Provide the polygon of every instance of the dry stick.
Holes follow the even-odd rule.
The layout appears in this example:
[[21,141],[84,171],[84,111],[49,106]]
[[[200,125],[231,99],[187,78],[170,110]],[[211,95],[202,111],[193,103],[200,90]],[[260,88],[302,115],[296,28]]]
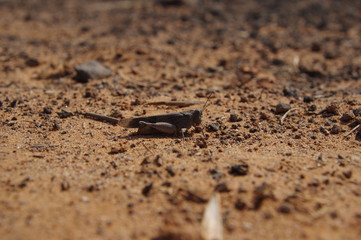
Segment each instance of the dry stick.
[[115,125],[116,124],[118,124],[120,120],[119,119],[107,116],[94,113],[87,112],[89,113],[83,113],[84,116],[88,118],[94,119],[95,120],[108,122]]
[[361,124],[359,124],[350,131],[346,134],[344,135],[344,139],[345,138],[350,135],[354,132],[358,130],[361,126]]
[[142,140],[142,144],[145,148],[145,149],[154,155],[154,152],[146,146],[146,145]]
[[300,108],[291,108],[293,109],[289,109],[282,117],[280,121],[281,123],[282,126],[285,119],[289,114],[291,112],[295,110],[300,110]]

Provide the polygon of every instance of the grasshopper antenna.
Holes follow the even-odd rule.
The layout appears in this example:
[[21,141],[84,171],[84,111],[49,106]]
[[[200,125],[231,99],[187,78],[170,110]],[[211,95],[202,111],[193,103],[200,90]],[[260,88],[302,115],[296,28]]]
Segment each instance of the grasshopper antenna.
[[[207,105],[207,104],[214,93],[213,91],[209,93],[206,101],[203,107],[202,108],[201,112],[203,113]],[[206,126],[202,123],[201,122],[202,126],[202,130],[201,131],[204,139],[206,138],[204,132],[204,126]]]
[[213,91],[209,93],[206,101],[204,105],[203,106],[201,111],[203,112],[205,109],[207,105],[207,104],[214,93]]

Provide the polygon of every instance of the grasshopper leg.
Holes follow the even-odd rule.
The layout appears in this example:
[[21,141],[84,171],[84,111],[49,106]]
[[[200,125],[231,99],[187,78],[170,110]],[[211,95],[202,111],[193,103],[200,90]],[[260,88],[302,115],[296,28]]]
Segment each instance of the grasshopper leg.
[[142,121],[140,121],[139,124],[140,124],[142,128],[151,128],[163,133],[170,134],[175,134],[177,131],[177,127],[172,124],[165,122],[150,123]]

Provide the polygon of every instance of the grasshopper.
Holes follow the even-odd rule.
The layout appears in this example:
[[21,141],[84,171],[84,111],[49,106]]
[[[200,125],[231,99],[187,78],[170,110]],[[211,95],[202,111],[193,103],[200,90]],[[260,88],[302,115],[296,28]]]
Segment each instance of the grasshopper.
[[119,125],[126,128],[138,128],[138,134],[153,134],[162,133],[174,135],[175,134],[181,132],[183,137],[185,131],[193,126],[197,126],[201,124],[202,120],[202,113],[204,110],[208,101],[212,94],[210,94],[202,109],[203,110],[198,109],[179,112],[150,116],[131,118],[119,119],[106,116],[100,115],[93,113],[85,113],[84,116],[98,120],[110,122],[110,123]]
[[97,120],[104,121],[127,128],[138,128],[138,134],[155,134],[159,133],[174,134],[181,132],[183,137],[185,131],[193,126],[199,126],[202,122],[202,114],[209,100],[212,95],[212,92],[208,97],[207,101],[204,104],[202,110],[198,109],[172,113],[163,114],[145,117],[141,117],[120,119],[115,118],[97,114],[95,113],[84,113],[83,116]]
[[162,133],[169,134],[173,135],[181,131],[183,138],[185,131],[193,126],[197,126],[201,124],[202,120],[202,114],[212,94],[210,93],[202,109],[203,110],[198,109],[172,113],[150,116],[146,117],[142,117],[123,119],[119,120],[118,124],[124,127],[131,128],[138,128],[138,134],[151,134]]
[[202,120],[202,110],[197,109],[187,111],[164,114],[145,117],[130,118],[124,119],[119,120],[118,124],[123,127],[130,128],[138,128],[138,134],[154,134],[158,133],[175,134],[181,131],[183,135],[185,131],[193,126],[197,126],[201,124]]

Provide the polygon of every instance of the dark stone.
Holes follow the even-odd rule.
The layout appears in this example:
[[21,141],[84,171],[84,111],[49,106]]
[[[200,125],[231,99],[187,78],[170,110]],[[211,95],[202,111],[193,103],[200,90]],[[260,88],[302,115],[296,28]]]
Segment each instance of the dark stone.
[[44,107],[43,112],[43,113],[47,114],[51,114],[52,113],[52,109],[48,107]]
[[9,105],[9,107],[14,108],[17,106],[18,100],[17,101],[16,99],[12,101]]
[[349,122],[355,118],[355,115],[353,111],[349,111],[351,112],[345,113],[343,114],[340,120],[343,122],[347,122],[345,123]]
[[253,128],[249,130],[250,133],[254,133],[258,131],[258,129],[257,128]]
[[336,103],[332,103],[325,108],[325,112],[330,114],[333,115],[338,115],[339,113],[339,105]]
[[153,187],[153,183],[149,183],[151,184],[147,184],[142,190],[142,194],[145,196],[149,196],[150,192],[151,191]]
[[350,179],[352,176],[352,170],[347,170],[342,173],[345,178]]
[[310,107],[309,105],[308,111],[309,111],[313,112],[317,110],[317,109],[316,105],[311,105]]
[[184,87],[177,84],[175,84],[174,86],[173,84],[173,89],[179,91],[183,90],[184,88]]
[[62,191],[66,191],[70,189],[70,185],[67,181],[63,181],[61,184],[61,188],[60,186],[61,190]]
[[207,201],[207,199],[206,199],[198,194],[198,193],[187,190],[186,190],[184,194],[184,199],[191,202],[198,203],[206,203]]
[[53,122],[52,125],[51,131],[56,131],[60,130],[61,127],[59,123],[55,122]]
[[223,193],[226,192],[230,192],[230,189],[228,187],[227,182],[220,182],[222,183],[218,183],[215,187],[215,191]]
[[337,125],[333,125],[329,132],[332,134],[340,134],[338,133],[342,132],[342,128],[341,127]]
[[268,114],[267,114],[263,112],[261,112],[260,115],[260,120],[268,120],[269,118]]
[[218,171],[219,170],[214,169],[211,169],[207,172],[210,174],[211,174],[213,179],[218,179],[222,178],[223,174]]
[[171,176],[172,176],[172,177],[176,175],[174,168],[171,166],[167,166],[166,169],[167,173]]
[[210,132],[215,132],[219,130],[219,128],[218,124],[214,123],[210,124],[207,126],[207,131]]
[[285,62],[283,60],[277,59],[273,59],[272,62],[272,64],[276,66],[280,66],[285,65]]
[[284,96],[289,97],[297,97],[297,95],[296,91],[290,89],[290,88],[287,87],[283,89],[283,92]]
[[279,213],[288,214],[292,212],[293,208],[293,206],[291,204],[287,203],[282,203],[278,208],[277,210]]
[[289,104],[281,103],[277,105],[276,104],[275,112],[276,114],[280,114],[285,113],[292,108],[291,107]]
[[358,108],[353,110],[354,115],[359,117],[360,115],[361,117],[361,108]]
[[163,164],[163,163],[162,159],[160,155],[158,155],[154,158],[153,162],[157,167],[161,167]]
[[261,208],[263,202],[267,199],[274,199],[274,197],[271,186],[265,183],[263,183],[255,188],[254,190],[253,203],[253,210],[257,210]]
[[232,122],[238,122],[242,120],[242,118],[241,118],[236,114],[230,114],[230,116],[229,121]]
[[110,76],[112,72],[111,70],[105,67],[98,62],[96,61],[91,61],[75,66],[75,69],[77,73],[73,80],[75,80],[79,82],[85,83],[89,81],[91,79],[95,79],[104,78]]
[[243,176],[247,175],[249,167],[249,165],[247,164],[237,164],[239,165],[235,165],[231,166],[230,171],[229,169],[229,174],[233,175],[234,176]]
[[308,103],[315,101],[314,100],[312,97],[308,96],[304,96],[303,101],[303,102]]
[[246,203],[239,199],[236,200],[238,201],[236,201],[234,206],[235,206],[236,209],[241,211],[246,209],[247,207]]
[[89,89],[86,89],[84,96],[84,98],[96,98],[96,94]]
[[26,58],[25,64],[29,67],[36,67],[40,65],[40,63],[37,59],[33,58],[28,58],[27,60]]

